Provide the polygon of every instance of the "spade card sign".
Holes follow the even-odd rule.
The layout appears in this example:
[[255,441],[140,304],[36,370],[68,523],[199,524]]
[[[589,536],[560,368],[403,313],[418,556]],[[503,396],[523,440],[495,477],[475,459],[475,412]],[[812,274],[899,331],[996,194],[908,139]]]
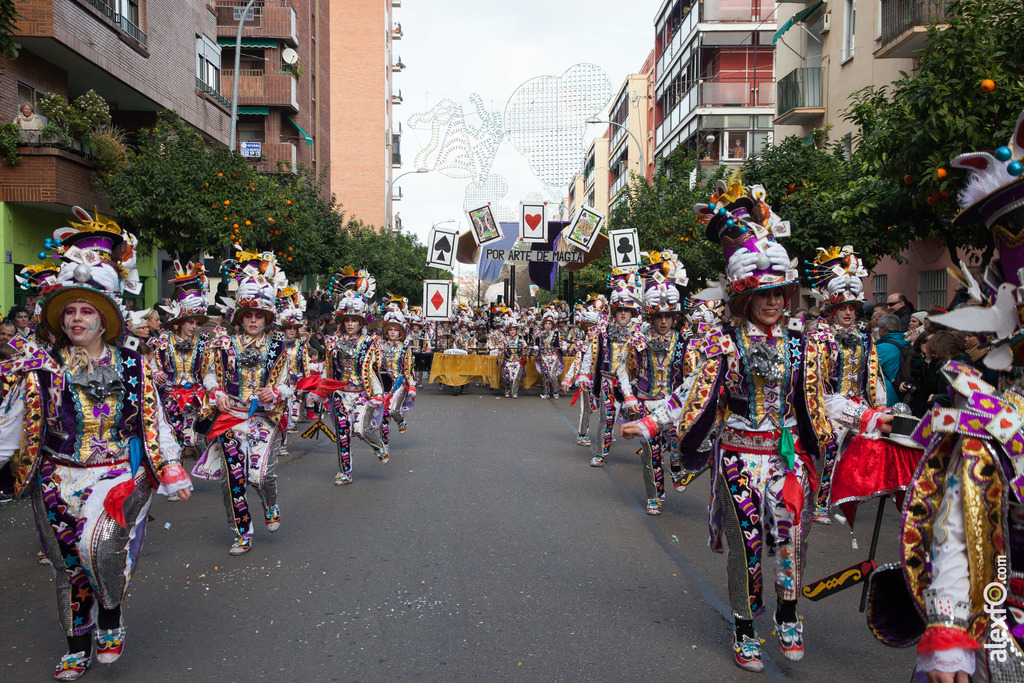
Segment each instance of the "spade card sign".
[[605,217],[601,214],[580,206],[580,210],[571,226],[566,238],[568,242],[588,253],[596,240]]
[[478,246],[484,246],[493,242],[499,241],[503,238],[503,233],[500,226],[493,216],[490,205],[488,204],[468,212],[469,217],[472,229],[471,231]]
[[455,252],[458,240],[458,227],[436,227],[431,230],[428,244],[429,248],[427,262],[427,266],[442,268],[450,270],[454,270]]
[[423,308],[426,313],[425,318],[429,321],[445,321],[450,319],[451,313],[451,298],[452,282],[447,280],[425,280],[423,292]]
[[638,244],[638,237],[635,229],[609,230],[609,244],[611,252],[611,261],[613,268],[628,269],[638,268],[640,256]]
[[547,243],[546,224],[546,204],[542,203],[536,204],[521,204],[520,227],[520,240],[526,243]]

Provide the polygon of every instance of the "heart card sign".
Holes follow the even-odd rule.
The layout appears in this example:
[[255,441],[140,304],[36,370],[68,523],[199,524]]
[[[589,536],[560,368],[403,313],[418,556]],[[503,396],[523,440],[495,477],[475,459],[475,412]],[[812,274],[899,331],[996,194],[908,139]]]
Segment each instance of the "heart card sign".
[[453,270],[458,239],[458,229],[456,225],[449,227],[436,227],[431,230],[428,243],[428,251],[427,266]]
[[446,321],[450,319],[452,310],[451,302],[452,282],[447,280],[425,280],[423,292],[423,308],[426,320],[431,321]]
[[534,204],[524,204],[521,205],[520,226],[520,239],[526,243],[547,243],[546,216],[546,204],[542,203]]
[[585,252],[589,252],[593,246],[605,218],[603,215],[584,206],[581,207],[566,236],[567,241]]
[[501,240],[503,236],[502,229],[494,217],[489,204],[469,211],[468,214],[471,225],[473,236],[478,246],[483,246]]
[[611,255],[611,263],[613,268],[626,269],[634,269],[639,266],[640,256],[637,233],[636,229],[609,230],[609,240]]

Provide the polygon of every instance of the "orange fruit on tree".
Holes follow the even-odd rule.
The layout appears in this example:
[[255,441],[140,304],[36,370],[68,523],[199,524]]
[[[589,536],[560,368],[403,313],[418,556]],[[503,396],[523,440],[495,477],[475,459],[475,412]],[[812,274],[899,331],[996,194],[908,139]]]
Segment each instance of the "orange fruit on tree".
[[913,179],[911,175],[907,174],[908,175],[905,175],[903,179],[904,183],[908,185],[913,183]]
[[223,202],[225,206],[229,206],[230,204],[230,200],[224,200],[224,202]]
[[997,88],[997,86],[993,79],[984,79],[980,84],[980,88],[982,92],[989,93],[995,91]]
[[946,169],[939,167],[936,172],[936,175],[938,179],[942,179],[946,178],[948,174]]

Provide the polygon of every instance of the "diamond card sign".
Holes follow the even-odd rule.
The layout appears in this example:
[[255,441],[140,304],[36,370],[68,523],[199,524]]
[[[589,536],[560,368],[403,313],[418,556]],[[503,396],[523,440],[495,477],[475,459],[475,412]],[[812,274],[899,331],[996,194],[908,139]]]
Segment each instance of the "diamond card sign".
[[640,256],[638,244],[638,238],[636,229],[609,230],[609,241],[611,253],[612,268],[629,269],[638,268]]
[[452,282],[447,280],[424,280],[423,305],[426,321],[445,321],[450,319],[451,313],[451,304]]
[[452,227],[436,227],[431,230],[428,243],[428,251],[427,266],[442,268],[450,270],[454,270],[455,254],[458,241],[458,229],[456,225]]
[[570,228],[569,232],[566,236],[567,241],[588,253],[596,240],[605,217],[601,214],[581,206],[580,210]]
[[520,239],[526,243],[547,243],[546,224],[546,204],[542,203],[535,204],[522,204],[520,218]]

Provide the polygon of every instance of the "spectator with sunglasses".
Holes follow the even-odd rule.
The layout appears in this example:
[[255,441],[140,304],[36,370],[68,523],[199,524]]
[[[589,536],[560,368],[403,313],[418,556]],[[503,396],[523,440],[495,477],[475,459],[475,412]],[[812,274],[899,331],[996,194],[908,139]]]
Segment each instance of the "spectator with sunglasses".
[[896,315],[900,320],[900,330],[890,330],[890,332],[898,332],[903,333],[907,331],[910,319],[915,310],[908,298],[904,294],[898,293],[894,293],[887,296],[886,309],[886,313]]

